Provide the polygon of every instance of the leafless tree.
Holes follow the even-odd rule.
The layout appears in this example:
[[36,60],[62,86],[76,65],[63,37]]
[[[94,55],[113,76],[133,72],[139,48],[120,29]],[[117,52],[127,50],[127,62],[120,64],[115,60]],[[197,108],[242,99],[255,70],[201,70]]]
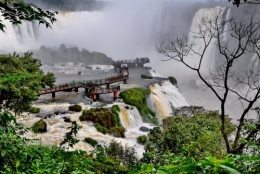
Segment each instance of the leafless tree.
[[[240,142],[240,138],[244,138],[244,140],[249,140],[256,135],[260,131],[250,131],[246,133],[244,127],[246,123],[246,116],[256,102],[260,97],[260,83],[259,79],[260,75],[259,71],[253,68],[246,69],[242,72],[237,70],[235,66],[239,61],[245,57],[245,54],[255,54],[255,58],[260,59],[260,36],[258,32],[260,28],[260,21],[256,20],[252,14],[248,23],[239,22],[234,18],[228,19],[224,19],[223,8],[215,11],[213,16],[202,18],[197,26],[196,31],[193,31],[192,37],[185,36],[175,39],[169,39],[156,46],[156,50],[170,59],[180,62],[190,69],[196,72],[199,77],[206,87],[208,87],[215,95],[220,102],[220,115],[222,124],[221,129],[222,134],[225,141],[226,147],[228,153],[241,153],[247,145],[246,141],[243,143]],[[244,108],[239,118],[239,122],[235,133],[235,137],[232,142],[227,135],[226,126],[226,108],[227,98],[231,93],[235,94],[242,103],[243,101]],[[213,43],[219,53],[218,58],[213,68],[209,69],[208,73],[206,76],[203,71],[205,59],[209,56],[208,52]],[[229,39],[223,42],[223,36],[227,31],[229,35]],[[247,90],[239,90],[242,85]],[[228,31],[224,26],[229,24]],[[196,62],[190,63],[191,59]]]
[[228,0],[229,3],[230,1],[234,4],[232,5],[236,5],[238,8],[240,4],[260,4],[260,0]]

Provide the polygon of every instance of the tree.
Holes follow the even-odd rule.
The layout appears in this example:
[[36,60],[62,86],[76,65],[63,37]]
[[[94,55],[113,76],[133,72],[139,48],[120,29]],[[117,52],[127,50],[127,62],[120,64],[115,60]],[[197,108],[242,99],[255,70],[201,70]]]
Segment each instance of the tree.
[[[156,46],[157,51],[170,59],[180,62],[190,69],[196,72],[198,76],[207,88],[208,87],[215,95],[220,103],[221,131],[225,142],[226,148],[228,153],[242,153],[245,148],[249,143],[249,141],[259,133],[259,124],[254,125],[255,129],[250,131],[244,132],[243,129],[246,124],[246,120],[245,117],[252,108],[260,96],[260,85],[258,80],[260,75],[259,70],[252,68],[246,69],[242,72],[236,69],[238,62],[242,60],[246,54],[255,54],[256,59],[260,58],[259,46],[260,36],[258,32],[260,28],[260,21],[255,20],[252,15],[248,23],[240,22],[233,18],[229,19],[223,19],[222,10],[215,10],[213,17],[206,17],[201,19],[200,23],[197,27],[197,31],[193,32],[193,36],[189,40],[187,36],[175,39],[169,39]],[[236,131],[234,141],[230,142],[226,129],[227,129],[226,114],[226,107],[227,98],[232,92],[243,103],[244,107],[243,111],[239,117],[239,122]],[[203,69],[206,57],[207,57],[206,52],[209,51],[210,46],[215,46],[219,53],[217,61],[216,59],[215,67],[209,69],[209,75],[203,74]],[[227,31],[230,38],[226,41],[222,40],[223,36]],[[246,91],[240,91],[239,87],[243,86]],[[228,32],[225,28],[225,24],[230,26]],[[189,62],[191,59],[195,61],[195,65]],[[243,142],[240,141],[244,138]],[[195,55],[195,57],[190,56]]]
[[40,68],[41,64],[39,60],[32,58],[32,53],[25,53],[24,56],[20,56],[14,53],[13,55],[9,54],[10,55],[0,55],[0,103],[4,108],[9,109],[14,109],[15,113],[23,111],[29,109],[31,102],[36,99],[36,97],[40,89],[46,86],[54,86],[55,78],[53,73],[47,73],[46,76]]
[[[23,20],[28,21],[38,21],[39,25],[44,23],[47,28],[51,28],[51,24],[56,21],[55,16],[56,13],[57,15],[57,12],[44,11],[40,8],[25,3],[21,1],[13,0],[1,0],[0,3],[0,10],[1,14],[5,19],[6,20],[10,21],[13,25],[17,25],[22,23]],[[1,20],[0,21],[0,30],[4,31],[5,26]]]
[[260,0],[228,0],[229,3],[230,1],[234,4],[232,5],[236,5],[238,8],[240,4],[260,4]]

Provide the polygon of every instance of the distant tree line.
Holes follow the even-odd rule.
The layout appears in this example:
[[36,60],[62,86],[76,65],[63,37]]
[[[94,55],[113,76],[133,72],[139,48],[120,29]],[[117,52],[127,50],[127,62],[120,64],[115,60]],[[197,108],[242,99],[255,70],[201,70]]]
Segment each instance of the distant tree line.
[[80,50],[76,47],[72,47],[68,48],[63,44],[61,44],[61,45],[58,49],[54,49],[43,46],[41,46],[39,50],[33,51],[35,57],[39,58],[42,62],[44,64],[52,64],[62,62],[63,62],[84,63],[85,65],[98,64],[104,64],[106,65],[113,64],[114,61],[110,58],[105,55],[105,54],[98,52],[91,52],[85,49]]

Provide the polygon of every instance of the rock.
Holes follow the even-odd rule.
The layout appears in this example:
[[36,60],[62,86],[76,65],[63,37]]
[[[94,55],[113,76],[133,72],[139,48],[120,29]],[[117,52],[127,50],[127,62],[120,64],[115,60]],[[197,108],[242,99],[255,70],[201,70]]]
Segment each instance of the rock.
[[81,75],[81,72],[78,72],[78,75]]
[[145,132],[149,132],[150,130],[150,129],[144,126],[141,126],[139,129],[139,131]]
[[125,106],[126,109],[129,109],[129,106]]
[[48,112],[41,112],[43,113],[39,113],[36,117],[47,119],[45,118],[51,118],[52,117],[52,113]]
[[70,117],[65,117],[64,122],[71,122],[71,121]]
[[37,122],[33,124],[35,125],[32,126],[32,131],[35,133],[42,133],[47,132],[47,123],[42,119]]

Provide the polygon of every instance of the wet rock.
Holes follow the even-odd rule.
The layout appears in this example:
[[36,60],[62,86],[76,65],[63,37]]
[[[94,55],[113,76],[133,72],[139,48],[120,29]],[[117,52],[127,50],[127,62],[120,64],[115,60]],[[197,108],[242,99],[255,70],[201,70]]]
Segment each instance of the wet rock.
[[139,131],[145,132],[149,132],[150,130],[150,129],[144,126],[141,126],[139,129]]
[[71,122],[71,121],[70,117],[65,117],[64,122]]
[[129,106],[125,106],[126,109],[129,109]]
[[36,118],[37,117],[44,119],[51,118],[52,117],[52,113],[51,113],[46,112],[42,113],[37,114]]
[[81,72],[78,72],[78,75],[81,75]]
[[47,123],[42,119],[37,122],[33,124],[35,125],[32,126],[32,131],[35,133],[42,133],[47,132]]

